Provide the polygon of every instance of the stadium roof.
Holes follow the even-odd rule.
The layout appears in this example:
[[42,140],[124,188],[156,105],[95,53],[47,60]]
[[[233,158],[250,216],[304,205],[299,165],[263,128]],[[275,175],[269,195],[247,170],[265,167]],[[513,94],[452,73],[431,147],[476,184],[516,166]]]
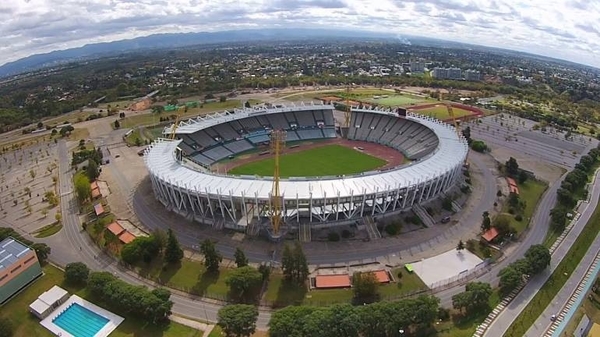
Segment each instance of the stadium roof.
[[13,239],[11,236],[0,242],[0,269],[8,268],[20,258],[30,250],[30,248]]
[[[457,136],[455,129],[446,123],[427,117],[410,114],[406,118],[420,123],[433,130],[440,140],[438,147],[428,156],[399,168],[381,172],[366,172],[360,175],[345,177],[311,178],[301,178],[297,177],[280,180],[281,195],[286,199],[307,199],[349,197],[398,189],[423,183],[454,169],[457,165],[461,165],[468,151],[467,142]],[[220,175],[181,164],[175,160],[175,150],[180,141],[159,140],[150,146],[144,159],[151,174],[168,183],[197,194],[217,194],[225,196],[265,199],[269,197],[272,190],[272,177],[237,176]],[[365,109],[360,111],[396,115],[391,112]]]

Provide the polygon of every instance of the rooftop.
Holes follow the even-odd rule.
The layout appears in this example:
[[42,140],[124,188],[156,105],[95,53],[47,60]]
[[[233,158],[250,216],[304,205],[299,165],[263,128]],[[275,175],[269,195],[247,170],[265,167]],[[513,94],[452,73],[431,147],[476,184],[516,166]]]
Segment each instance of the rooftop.
[[0,243],[0,269],[8,268],[20,258],[30,250],[30,248],[17,241],[11,237],[8,237]]

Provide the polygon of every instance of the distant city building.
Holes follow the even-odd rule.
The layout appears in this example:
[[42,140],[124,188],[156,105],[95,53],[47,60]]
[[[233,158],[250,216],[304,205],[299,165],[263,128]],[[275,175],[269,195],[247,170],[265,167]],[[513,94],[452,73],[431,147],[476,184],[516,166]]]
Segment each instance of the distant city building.
[[415,73],[420,72],[420,73],[424,72],[425,68],[425,63],[423,62],[411,62],[410,64],[410,68],[411,72]]
[[457,80],[462,79],[462,72],[460,68],[444,68],[436,67],[433,71],[432,75],[434,78],[441,79],[450,79]]
[[432,77],[439,79],[445,79],[449,78],[449,72],[448,68],[441,68],[437,67],[433,69]]
[[448,78],[450,79],[457,80],[462,79],[462,70],[459,68],[449,68],[448,71]]
[[465,80],[470,81],[480,81],[481,77],[480,72],[476,70],[469,70],[465,71]]
[[0,242],[0,305],[4,304],[13,296],[19,292],[43,274],[39,263],[35,251],[17,241],[9,237]]

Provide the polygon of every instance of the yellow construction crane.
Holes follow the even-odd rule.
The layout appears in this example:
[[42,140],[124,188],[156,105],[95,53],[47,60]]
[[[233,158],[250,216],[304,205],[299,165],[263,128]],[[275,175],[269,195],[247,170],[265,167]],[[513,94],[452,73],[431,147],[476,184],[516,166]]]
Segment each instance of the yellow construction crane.
[[179,107],[177,110],[175,122],[172,127],[169,139],[174,140],[176,136],[176,132],[178,125],[179,118],[179,114],[180,110],[185,109],[184,107]]
[[350,84],[348,84],[345,89],[346,95],[345,106],[346,104],[345,118],[344,127],[348,128],[350,127],[351,113],[350,99],[351,88]]
[[270,211],[272,230],[272,237],[277,238],[280,236],[279,231],[283,221],[282,213],[283,213],[282,197],[281,197],[279,184],[280,180],[280,154],[285,146],[286,136],[286,132],[282,130],[273,130],[270,135],[270,141],[271,151],[274,155],[274,160],[275,164],[274,166],[273,183],[271,197],[271,207]]
[[449,102],[444,102],[443,99],[442,93],[440,90],[439,95],[439,101],[445,105],[448,112],[449,117],[453,120],[453,124],[460,139],[462,133],[459,127],[459,122],[455,116],[453,111],[452,106]]

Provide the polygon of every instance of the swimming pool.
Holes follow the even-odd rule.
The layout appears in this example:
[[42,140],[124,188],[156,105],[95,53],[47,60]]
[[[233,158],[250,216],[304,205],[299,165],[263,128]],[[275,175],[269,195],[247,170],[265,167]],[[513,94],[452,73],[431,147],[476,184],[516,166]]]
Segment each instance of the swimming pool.
[[76,337],[92,337],[106,325],[109,321],[108,319],[84,307],[77,303],[74,303],[65,310],[65,311],[55,318],[54,318],[52,322],[64,330]]

